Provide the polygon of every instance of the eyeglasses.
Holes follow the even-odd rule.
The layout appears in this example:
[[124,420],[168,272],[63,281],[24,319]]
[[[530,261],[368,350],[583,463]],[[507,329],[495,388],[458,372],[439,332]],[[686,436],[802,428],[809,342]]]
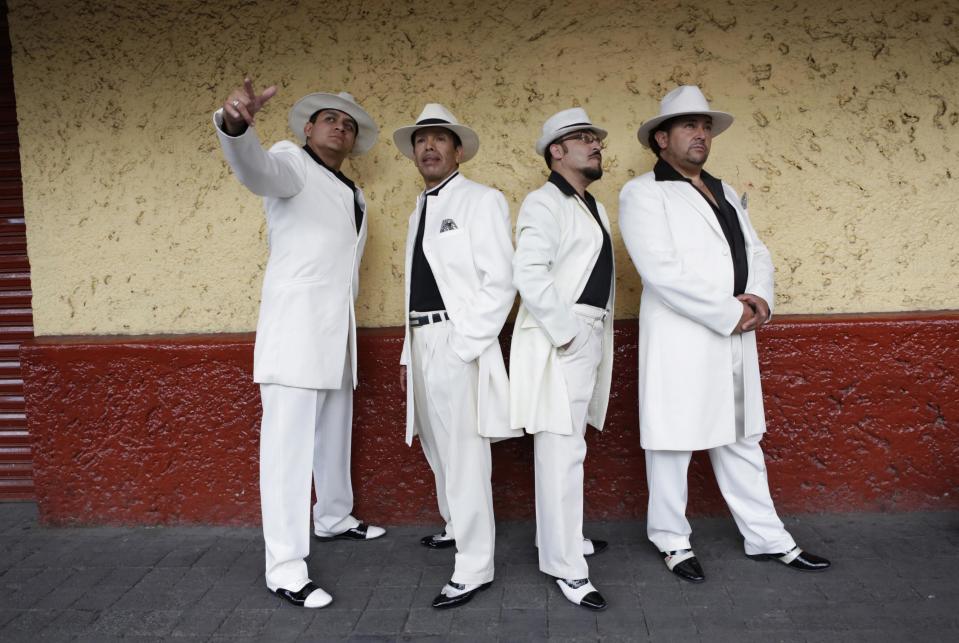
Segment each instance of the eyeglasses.
[[601,138],[594,132],[589,130],[580,130],[558,140],[557,143],[561,143],[572,140],[578,140],[587,145],[591,145],[598,142],[601,149],[605,149],[605,144]]

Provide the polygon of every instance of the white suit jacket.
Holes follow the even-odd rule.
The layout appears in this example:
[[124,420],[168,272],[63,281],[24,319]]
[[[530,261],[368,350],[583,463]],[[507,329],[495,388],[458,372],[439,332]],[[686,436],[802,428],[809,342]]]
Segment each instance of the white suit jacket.
[[[730,337],[741,317],[742,305],[733,295],[734,272],[728,243],[712,209],[692,184],[681,181],[656,181],[653,171],[629,181],[621,191],[619,221],[622,237],[643,282],[639,320],[639,399],[641,444],[644,449],[675,450],[702,450],[736,441],[735,404],[731,368]],[[736,193],[723,182],[726,200],[735,208],[744,238],[748,269],[746,292],[759,295],[773,308],[773,266],[769,252],[758,237]],[[745,431],[746,436],[764,433],[765,424],[755,331],[742,334],[743,352]]]
[[[501,192],[457,175],[445,184],[437,195],[421,193],[410,217],[405,257],[405,311],[409,311],[412,256],[424,198],[428,199],[423,241],[423,251],[433,273],[452,325],[450,347],[463,362],[478,360],[477,431],[485,437],[498,438],[517,437],[521,432],[510,431],[508,413],[509,383],[498,337],[515,298],[510,264],[513,252],[510,236],[511,226],[508,205]],[[418,430],[415,420],[412,369],[407,368],[407,415],[406,441],[409,445]],[[407,317],[401,364],[410,366],[412,360],[410,330]]]
[[[510,415],[512,427],[532,433],[544,431],[567,435],[573,431],[565,378],[557,357],[557,349],[574,338],[581,325],[571,308],[581,294],[600,254],[603,236],[586,204],[577,196],[566,196],[554,183],[549,182],[528,195],[521,207],[517,224],[517,241],[513,264],[514,282],[522,299],[513,332],[510,359],[511,398]],[[602,431],[607,409],[612,371],[615,274],[608,307],[611,312],[604,321],[603,354],[594,391],[588,408],[587,422]],[[603,226],[609,231],[610,226],[603,204],[596,202]]]
[[348,351],[351,362],[354,388],[357,382],[354,302],[358,292],[359,267],[367,235],[366,204],[358,188],[358,198],[364,213],[360,232],[356,232],[353,191],[291,141],[278,142],[267,151],[262,148],[253,127],[234,138],[222,132],[222,113],[214,113],[214,123],[226,159],[242,184],[264,199],[270,252],[264,276],[254,354],[254,382],[314,389],[340,389]]

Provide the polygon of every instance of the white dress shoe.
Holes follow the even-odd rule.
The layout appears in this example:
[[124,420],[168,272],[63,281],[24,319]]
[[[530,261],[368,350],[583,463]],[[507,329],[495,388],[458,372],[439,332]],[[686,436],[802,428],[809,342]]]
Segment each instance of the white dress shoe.
[[330,536],[322,536],[314,534],[318,541],[347,540],[371,540],[383,536],[386,532],[384,528],[378,526],[370,525],[361,522],[356,526],[334,535]]
[[445,609],[459,606],[471,600],[475,594],[488,588],[492,583],[492,581],[481,584],[468,584],[454,583],[452,580],[442,588],[440,594],[432,601],[432,607],[439,609]]
[[607,605],[606,601],[591,583],[588,579],[556,579],[556,582],[567,599],[574,604],[579,605],[588,609],[599,611],[605,609]]
[[272,592],[297,606],[309,608],[321,608],[329,605],[332,601],[332,597],[326,592],[309,580],[303,587],[296,591],[278,587],[268,587]]

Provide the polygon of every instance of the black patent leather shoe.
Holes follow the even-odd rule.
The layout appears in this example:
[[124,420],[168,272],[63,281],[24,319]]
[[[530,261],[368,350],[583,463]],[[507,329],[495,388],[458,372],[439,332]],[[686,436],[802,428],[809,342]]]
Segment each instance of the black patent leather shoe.
[[420,541],[421,545],[433,549],[445,549],[454,547],[456,543],[455,539],[445,537],[445,533],[443,534],[439,534],[423,537]]
[[747,557],[754,560],[775,560],[798,571],[811,572],[826,571],[831,565],[830,561],[824,558],[809,553],[802,550],[797,546],[788,552],[784,553],[759,554],[751,555],[747,554]]
[[607,608],[607,603],[604,597],[596,590],[585,595],[580,602],[580,606],[596,611],[601,611]]
[[588,609],[596,611],[600,611],[606,609],[607,603],[604,598],[588,579],[569,579],[555,578],[556,582],[567,600],[575,604]]
[[477,593],[486,589],[493,583],[491,582],[473,586],[456,583],[450,581],[443,589],[439,595],[433,600],[432,607],[439,609],[447,609],[456,607],[464,604],[470,601]]
[[698,560],[693,553],[691,549],[685,549],[666,552],[662,552],[667,568],[673,573],[682,579],[692,583],[702,583],[705,579],[704,572]]
[[359,523],[358,525],[333,536],[321,536],[314,534],[315,538],[320,541],[324,542],[336,540],[350,540],[359,541],[376,539],[384,535],[386,531],[381,527],[375,526],[364,523]]
[[332,597],[311,581],[295,592],[284,588],[272,588],[271,591],[292,604],[299,607],[314,608],[320,608],[324,607],[332,602]]

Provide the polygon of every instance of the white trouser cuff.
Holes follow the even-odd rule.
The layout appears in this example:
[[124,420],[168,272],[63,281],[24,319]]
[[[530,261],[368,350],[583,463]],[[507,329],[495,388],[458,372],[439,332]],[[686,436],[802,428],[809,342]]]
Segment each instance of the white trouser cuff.
[[360,521],[351,515],[347,515],[347,516],[335,524],[327,531],[322,529],[314,523],[314,533],[320,537],[333,537],[359,525]]
[[461,573],[454,571],[450,581],[460,584],[471,585],[483,584],[494,581],[494,574],[491,569],[490,571],[479,573]]

